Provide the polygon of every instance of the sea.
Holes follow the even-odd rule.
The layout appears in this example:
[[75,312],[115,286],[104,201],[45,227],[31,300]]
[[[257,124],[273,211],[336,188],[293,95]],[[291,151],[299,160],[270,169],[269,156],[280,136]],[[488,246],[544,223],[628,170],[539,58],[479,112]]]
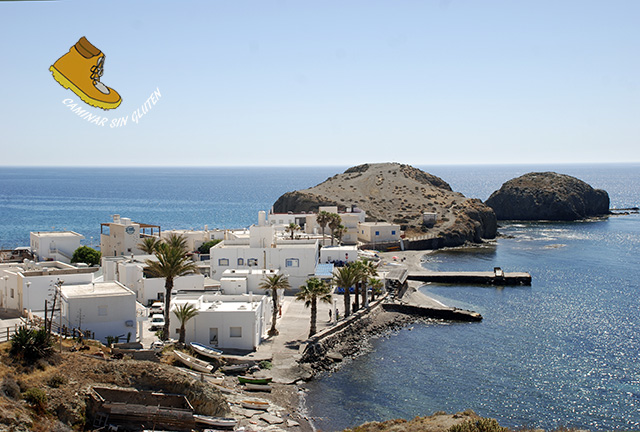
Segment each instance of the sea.
[[[435,270],[489,270],[498,266],[507,271],[527,271],[533,276],[531,287],[497,287],[426,284],[420,290],[446,304],[479,312],[485,317],[481,323],[419,322],[373,339],[368,350],[339,369],[307,384],[304,394],[305,406],[317,430],[336,431],[369,421],[429,415],[438,411],[455,412],[470,409],[481,415],[496,418],[502,425],[514,428],[545,428],[573,427],[594,430],[640,430],[640,215],[626,214],[574,223],[522,222],[500,223],[498,241],[480,246],[425,253],[423,267]],[[46,167],[0,167],[0,249],[29,245],[30,231],[73,230],[85,236],[84,244],[99,247],[100,223],[109,222],[114,214],[170,229],[241,228],[257,222],[258,210],[269,210],[277,198],[285,192],[310,187],[347,168],[331,167],[92,168]],[[567,165],[417,166],[443,179],[465,196],[484,200],[508,180],[531,171],[552,171],[572,175],[608,192],[613,208],[640,207],[640,164]]]

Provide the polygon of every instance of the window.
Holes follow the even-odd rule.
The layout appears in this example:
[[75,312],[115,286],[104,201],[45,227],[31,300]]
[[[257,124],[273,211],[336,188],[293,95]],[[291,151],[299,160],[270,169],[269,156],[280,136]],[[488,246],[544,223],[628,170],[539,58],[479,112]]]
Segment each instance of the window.
[[379,236],[379,231],[376,231],[375,234],[377,236]]
[[237,261],[237,265],[239,266],[243,266],[244,264],[244,258],[238,258]]
[[286,267],[299,267],[299,259],[293,258],[288,258],[290,259],[286,259],[285,264]]
[[396,235],[396,231],[394,230],[392,230],[391,233],[391,235]]
[[14,298],[14,290],[15,289],[11,288],[11,298]]
[[242,336],[242,327],[230,327],[230,337],[233,338],[241,338]]
[[107,305],[100,305],[102,306],[98,306],[98,316],[107,316]]
[[221,266],[229,266],[229,259],[225,258],[220,258],[218,261],[218,265]]
[[248,266],[258,266],[258,260],[255,258],[252,258],[248,259]]

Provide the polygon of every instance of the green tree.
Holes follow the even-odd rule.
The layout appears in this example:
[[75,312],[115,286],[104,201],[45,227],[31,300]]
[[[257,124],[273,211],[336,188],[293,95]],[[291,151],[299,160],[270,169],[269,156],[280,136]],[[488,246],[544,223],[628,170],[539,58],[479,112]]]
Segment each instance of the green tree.
[[185,326],[188,321],[198,315],[198,311],[194,305],[189,303],[183,303],[175,308],[174,312],[180,323],[179,338],[178,343],[185,343],[185,335],[186,333]]
[[381,280],[374,277],[370,277],[368,281],[368,286],[371,287],[372,291],[372,300],[375,300],[375,296],[378,295],[382,294],[382,289],[384,285],[382,281]]
[[183,236],[175,233],[171,233],[168,237],[164,239],[164,244],[170,247],[182,250],[184,255],[189,251],[187,245],[187,239]]
[[294,233],[302,228],[297,224],[292,222],[293,223],[291,223],[285,227],[285,231],[291,234],[291,240],[295,239],[294,238]]
[[144,252],[149,255],[154,254],[162,242],[161,238],[155,237],[146,237],[138,244],[138,248]]
[[342,243],[342,239],[346,233],[347,232],[347,228],[343,225],[341,224],[339,224],[335,231],[335,235],[338,242],[338,244]]
[[322,233],[322,245],[324,245],[324,241],[325,229],[328,225],[330,221],[331,217],[331,213],[330,213],[326,211],[321,211],[317,214],[316,219],[316,223],[321,227]]
[[345,266],[337,269],[337,271],[334,275],[333,281],[336,286],[344,288],[344,304],[345,318],[349,316],[351,312],[350,295],[350,288],[356,284],[358,277],[357,270],[352,266]]
[[361,282],[363,287],[362,294],[362,303],[364,307],[368,307],[368,295],[367,284],[371,278],[375,278],[378,274],[377,270],[377,266],[370,260],[362,260],[362,276]]
[[170,306],[172,291],[174,284],[174,279],[187,274],[195,272],[197,268],[194,262],[190,261],[186,256],[186,250],[175,244],[164,243],[155,253],[157,261],[151,260],[146,260],[147,269],[148,273],[156,277],[160,277],[165,278],[165,306],[164,310],[165,324],[162,333],[162,339],[166,341],[169,337],[170,321]]
[[340,216],[338,214],[334,213],[329,213],[330,217],[329,220],[328,225],[331,230],[331,246],[335,245],[334,244],[334,237],[336,229],[340,226],[342,221]]
[[311,311],[309,337],[312,337],[316,333],[317,327],[317,301],[319,300],[325,303],[331,304],[332,300],[331,289],[325,282],[317,278],[313,277],[307,280],[306,285],[301,286],[299,291],[296,295],[296,300],[303,301],[305,302],[305,307],[310,307]]
[[359,260],[347,265],[353,270],[354,278],[355,278],[354,285],[354,305],[353,312],[357,312],[360,307],[359,294],[360,296],[360,288],[362,284],[362,280],[365,278],[366,270],[363,261]]
[[223,240],[217,239],[213,240],[211,240],[204,243],[198,248],[198,252],[202,254],[209,254],[211,248],[221,242]]
[[287,277],[281,274],[277,274],[265,277],[264,281],[258,286],[266,291],[264,292],[271,293],[273,303],[272,320],[272,326],[268,333],[270,336],[274,336],[279,333],[276,327],[276,322],[278,314],[279,306],[278,293],[276,292],[280,289],[286,289],[291,288]]
[[89,265],[96,265],[100,263],[101,257],[101,252],[94,249],[88,246],[81,246],[75,250],[72,256],[71,261],[73,263],[85,263]]

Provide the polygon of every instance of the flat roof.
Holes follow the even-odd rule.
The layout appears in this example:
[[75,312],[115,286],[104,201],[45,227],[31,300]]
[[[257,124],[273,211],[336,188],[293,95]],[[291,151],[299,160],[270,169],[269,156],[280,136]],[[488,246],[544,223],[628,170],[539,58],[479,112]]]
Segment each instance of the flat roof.
[[78,233],[71,231],[37,231],[35,232],[31,232],[32,235],[40,237],[70,237],[68,238],[75,237],[79,237],[83,239],[84,239],[84,236]]
[[69,286],[62,285],[61,290],[63,295],[68,298],[86,298],[112,296],[136,296],[132,291],[116,282],[110,281],[112,282],[98,282],[89,284],[75,285],[67,285]]

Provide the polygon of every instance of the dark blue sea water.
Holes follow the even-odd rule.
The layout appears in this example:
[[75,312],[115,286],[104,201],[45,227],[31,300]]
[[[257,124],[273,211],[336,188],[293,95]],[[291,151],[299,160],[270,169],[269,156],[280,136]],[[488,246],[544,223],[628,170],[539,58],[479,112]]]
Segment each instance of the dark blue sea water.
[[[481,311],[485,321],[475,324],[421,324],[373,342],[373,350],[351,362],[340,371],[310,384],[306,399],[318,427],[329,432],[367,421],[430,414],[437,410],[456,411],[470,408],[482,415],[496,417],[503,425],[544,427],[573,426],[595,430],[640,429],[640,368],[638,364],[640,329],[640,215],[630,215],[589,222],[557,224],[548,223],[506,224],[499,230],[508,236],[493,246],[445,251],[427,255],[425,267],[436,269],[486,270],[498,265],[509,271],[529,271],[533,277],[533,286],[500,288],[427,285],[424,291],[448,304]],[[101,222],[108,222],[114,212],[141,222],[159,224],[164,228],[227,228],[248,226],[256,221],[258,210],[268,210],[281,193],[314,185],[345,168],[326,167],[303,168],[0,168],[0,247],[28,245],[30,230],[67,229],[79,232],[97,246]],[[467,196],[485,199],[507,179],[532,171],[554,171],[571,174],[609,192],[613,207],[640,206],[640,165],[571,165],[567,166],[420,167],[441,177]]]

